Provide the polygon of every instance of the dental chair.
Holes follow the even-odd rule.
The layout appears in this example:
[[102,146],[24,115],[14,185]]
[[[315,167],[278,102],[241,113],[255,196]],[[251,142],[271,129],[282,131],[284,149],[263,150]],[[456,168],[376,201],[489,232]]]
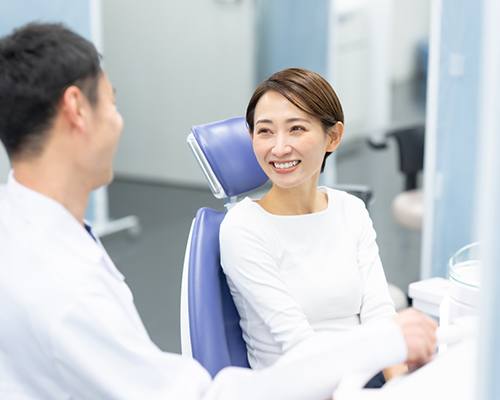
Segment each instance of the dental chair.
[[392,210],[394,217],[398,224],[411,230],[418,231],[422,230],[423,212],[423,192],[418,186],[418,176],[422,172],[424,165],[425,133],[425,125],[416,125],[414,126],[406,127],[395,129],[385,134],[384,140],[379,143],[369,139],[368,143],[370,147],[376,150],[380,150],[387,149],[387,143],[389,138],[394,138],[396,143],[399,161],[399,171],[404,177],[404,190],[395,197],[392,203]]
[[407,191],[416,189],[418,185],[417,182],[418,174],[423,170],[424,162],[425,132],[425,128],[422,124],[417,126],[396,130],[388,134],[388,137],[393,137],[397,142],[399,154],[399,169],[405,178],[405,186],[404,190]]
[[[214,376],[223,368],[229,366],[249,367],[246,348],[239,323],[240,319],[228,287],[225,276],[220,265],[219,228],[226,212],[202,207],[197,212],[192,224],[185,253],[181,291],[181,342],[182,354],[192,357],[197,360]],[[258,188],[268,180],[258,163],[253,152],[251,141],[244,118],[237,117],[193,127],[187,141],[206,178],[215,197],[221,199],[225,199],[227,208],[236,203],[238,196]],[[360,185],[350,188],[346,186],[338,187],[358,196],[368,204],[371,198],[371,190]]]
[[418,176],[424,168],[425,127],[422,125],[393,131],[387,136],[395,138],[397,144],[399,155],[399,169],[405,179],[405,184],[404,191],[397,195],[394,199],[392,205],[393,214],[397,222],[404,227],[417,231],[421,231],[423,218],[423,192],[418,186]]
[[[246,348],[239,323],[240,319],[232,299],[224,274],[220,265],[219,230],[225,212],[207,208],[200,208],[197,213],[192,224],[185,255],[181,292],[181,342],[182,354],[191,356],[197,360],[214,376],[223,368],[227,366],[249,367]],[[206,178],[215,197],[236,202],[236,196],[259,187],[267,181],[267,177],[260,168],[254,155],[245,120],[239,117],[193,127],[188,139],[188,143]]]

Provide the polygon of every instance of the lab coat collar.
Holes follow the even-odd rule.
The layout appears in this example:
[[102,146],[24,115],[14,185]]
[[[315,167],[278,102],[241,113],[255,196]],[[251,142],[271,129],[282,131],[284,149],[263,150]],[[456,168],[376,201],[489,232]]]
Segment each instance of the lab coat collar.
[[30,189],[16,181],[13,175],[13,171],[10,171],[6,188],[8,197],[12,200],[12,206],[16,208],[28,224],[35,230],[40,230],[42,234],[52,237],[67,246],[81,258],[86,260],[92,263],[96,263],[102,260],[110,272],[118,278],[124,280],[123,276],[116,268],[107,254],[99,240],[95,240],[67,209],[63,205],[48,197]]

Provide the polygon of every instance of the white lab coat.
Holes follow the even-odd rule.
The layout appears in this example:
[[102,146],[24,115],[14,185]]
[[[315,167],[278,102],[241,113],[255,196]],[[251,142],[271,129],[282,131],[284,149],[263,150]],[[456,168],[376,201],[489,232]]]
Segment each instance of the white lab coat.
[[225,369],[212,383],[210,376],[196,361],[160,351],[150,339],[137,313],[130,290],[101,245],[95,241],[62,205],[17,183],[11,174],[7,185],[0,190],[0,399],[169,399],[320,398],[329,395],[344,372],[361,364],[376,371],[383,367],[403,361],[406,352],[401,333],[394,323],[389,322],[332,339],[327,336],[312,343],[306,343],[291,354],[288,361],[258,372],[234,368]]

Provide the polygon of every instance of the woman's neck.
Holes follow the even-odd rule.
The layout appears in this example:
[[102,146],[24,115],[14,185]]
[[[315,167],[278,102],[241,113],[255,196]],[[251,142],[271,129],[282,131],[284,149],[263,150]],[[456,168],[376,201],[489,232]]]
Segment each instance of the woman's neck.
[[274,185],[264,197],[258,201],[259,205],[272,214],[281,215],[299,215],[315,213],[325,210],[328,205],[328,198],[326,193],[319,191],[315,181],[314,185],[304,186],[292,188],[281,188]]

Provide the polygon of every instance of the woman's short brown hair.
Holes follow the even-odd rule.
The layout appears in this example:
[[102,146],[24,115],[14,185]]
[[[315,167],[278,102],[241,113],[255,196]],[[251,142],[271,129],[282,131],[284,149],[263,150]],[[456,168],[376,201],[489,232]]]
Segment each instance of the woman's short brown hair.
[[[344,122],[344,116],[341,104],[335,92],[329,83],[320,75],[314,72],[308,70],[297,68],[290,68],[275,73],[258,85],[249,102],[246,112],[246,120],[250,133],[253,134],[254,126],[254,116],[257,103],[264,94],[269,91],[275,91],[281,94],[297,107],[303,111],[320,120],[325,131],[332,127],[338,122]],[[332,152],[326,152],[320,171],[324,170],[326,159]]]

